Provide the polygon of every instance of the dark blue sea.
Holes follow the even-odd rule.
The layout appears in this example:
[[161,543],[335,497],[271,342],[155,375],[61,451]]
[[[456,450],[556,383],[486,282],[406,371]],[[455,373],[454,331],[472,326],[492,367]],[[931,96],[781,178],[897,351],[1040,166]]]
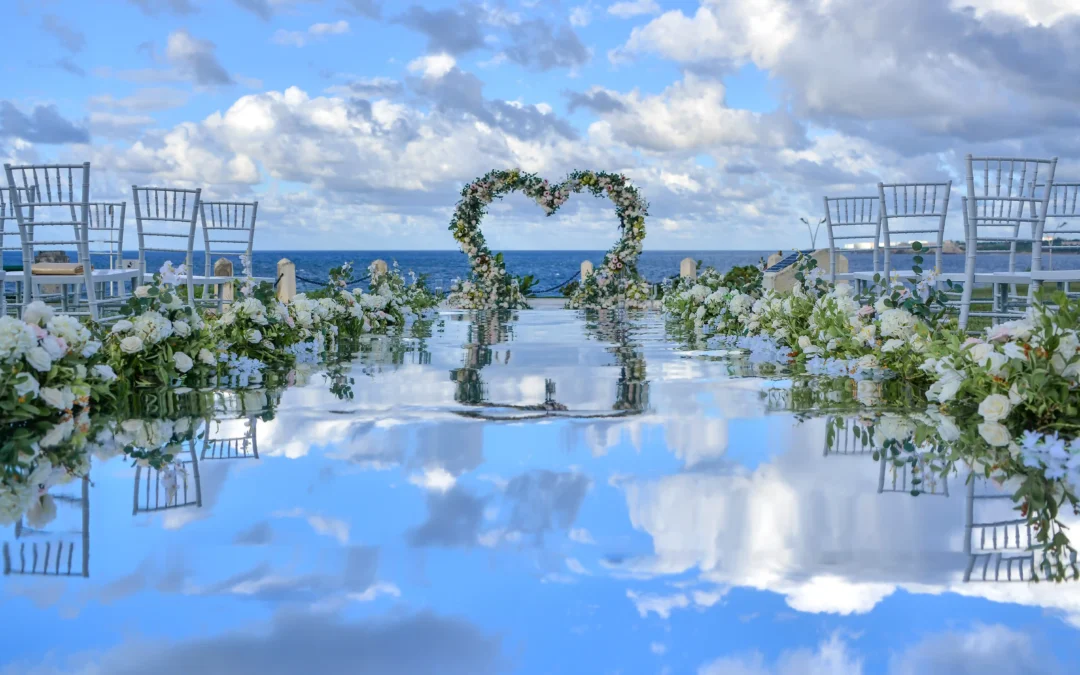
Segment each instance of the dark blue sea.
[[[310,290],[326,279],[329,269],[353,261],[356,278],[365,275],[367,266],[376,258],[398,263],[402,271],[426,275],[430,288],[446,290],[454,278],[463,278],[468,274],[467,257],[458,251],[255,251],[254,256],[254,275],[260,277],[275,277],[277,261],[286,257],[296,264],[299,290]],[[544,291],[558,286],[577,276],[583,259],[600,265],[604,251],[505,251],[504,256],[510,273],[521,275],[532,275],[538,279],[538,291]],[[723,271],[737,265],[755,264],[774,251],[644,251],[639,260],[639,272],[655,283],[678,274],[680,261],[688,256]],[[979,254],[979,271],[1007,271],[1007,254]],[[873,266],[870,253],[848,253],[849,269],[853,271],[872,270]],[[1053,269],[1080,269],[1080,255],[1058,253],[1053,256]],[[943,255],[942,272],[963,272],[964,256],[960,254]],[[150,254],[151,269],[158,268],[167,258],[177,262],[175,254]],[[912,267],[912,255],[893,255],[895,268],[903,269]],[[4,252],[4,266],[18,266],[20,262],[18,252]],[[203,270],[203,253],[195,252],[194,257],[196,271]],[[125,258],[137,258],[137,252],[126,252]],[[933,256],[925,256],[929,263]],[[556,289],[548,294],[559,294]]]

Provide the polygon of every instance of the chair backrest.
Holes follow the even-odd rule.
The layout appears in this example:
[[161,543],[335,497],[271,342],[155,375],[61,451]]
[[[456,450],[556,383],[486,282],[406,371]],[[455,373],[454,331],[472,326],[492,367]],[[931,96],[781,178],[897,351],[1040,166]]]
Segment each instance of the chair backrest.
[[87,299],[87,310],[69,306],[64,310],[70,314],[85,314],[96,320],[98,316],[98,304],[88,251],[88,226],[90,163],[76,165],[5,165],[9,199],[12,203],[22,239],[24,283],[23,306],[40,297],[41,289],[32,280],[32,268],[36,253],[44,249],[75,249],[78,261],[83,266],[83,278]]
[[[187,281],[188,305],[194,304],[194,289],[192,281],[193,248],[201,195],[201,188],[190,189],[143,187],[133,185],[132,189],[139,244],[139,268],[143,284],[147,273],[147,252],[180,253],[188,271]],[[173,260],[174,265],[179,261]]]
[[884,273],[887,278],[892,273],[891,250],[893,246],[908,241],[919,240],[926,248],[934,250],[936,270],[940,271],[944,233],[952,182],[948,181],[944,183],[878,183],[884,254]]
[[[21,262],[22,240],[15,214],[15,207],[14,202],[9,195],[9,187],[4,186],[0,188],[0,259],[7,263],[8,258],[2,252],[7,251],[16,251],[20,252],[19,258]],[[33,187],[27,188],[17,187],[22,203],[31,204],[35,201],[35,192]],[[30,206],[26,215],[29,220],[34,220],[34,207]]]
[[976,255],[980,251],[1009,252],[1009,272],[1015,272],[1017,265],[1017,244],[1027,244],[1031,246],[1030,266],[1033,271],[1041,270],[1041,240],[1057,159],[1033,159],[990,157],[974,157],[969,154],[966,158],[966,209],[968,237]]
[[195,454],[194,441],[185,441],[187,459],[181,459],[179,453],[173,462],[159,468],[136,466],[133,514],[163,511],[192,506],[198,508],[202,506],[201,483],[198,461]]
[[830,251],[830,273],[832,281],[835,281],[836,256],[847,243],[869,242],[872,246],[873,264],[873,271],[879,271],[879,254],[881,227],[879,196],[824,198],[824,204]]
[[[234,257],[239,261],[241,255],[251,257],[256,219],[258,202],[243,202],[205,201],[200,203],[200,209],[204,236],[205,256],[205,276],[212,276],[213,256],[227,256]],[[240,266],[234,263],[234,274],[239,274]]]
[[[1064,183],[1055,181],[1051,187],[1043,235],[1043,250],[1052,254],[1055,250],[1059,251],[1080,252],[1080,241],[1067,241],[1078,239],[1080,234],[1080,183]],[[1047,268],[1053,268],[1051,263]]]
[[119,269],[122,264],[122,258],[126,202],[90,202],[89,207],[88,227],[89,253],[91,259],[97,258],[103,259],[104,265],[97,265],[98,268]]
[[49,492],[57,509],[55,519],[44,529],[36,529],[27,525],[23,518],[15,524],[15,534],[17,549],[5,542],[3,548],[3,561],[4,575],[34,575],[64,577],[89,577],[90,539],[89,498],[90,476],[83,476],[79,482],[81,490],[74,495],[69,488],[66,494],[59,485]]

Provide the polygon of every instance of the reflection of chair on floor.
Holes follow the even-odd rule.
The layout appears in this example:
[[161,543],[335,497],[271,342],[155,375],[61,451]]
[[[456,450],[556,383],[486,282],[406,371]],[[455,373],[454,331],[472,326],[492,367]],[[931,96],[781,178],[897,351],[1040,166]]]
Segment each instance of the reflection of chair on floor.
[[824,446],[824,455],[868,456],[872,454],[874,450],[872,439],[868,438],[864,443],[864,435],[868,436],[868,432],[858,424],[858,420],[852,417],[831,419],[829,432],[826,436]]
[[[1035,561],[1033,546],[1037,545],[1027,520],[1019,517],[993,517],[997,514],[1016,514],[1011,493],[976,493],[976,481],[985,485],[986,480],[976,477],[969,481],[967,488],[964,552],[969,558],[963,581],[1030,581],[1033,576]],[[989,510],[991,519],[983,521]],[[979,513],[977,520],[976,509]]]
[[[250,416],[244,420],[245,427],[242,434],[237,435],[236,423],[241,420],[226,420],[225,431],[222,431],[222,421],[208,421],[206,429],[206,438],[199,459],[204,460],[235,459],[259,459],[256,435],[258,417]],[[224,436],[214,437],[218,434],[229,434]]]
[[72,530],[36,530],[25,525],[22,519],[15,525],[15,536],[18,546],[16,550],[8,541],[3,544],[3,558],[4,574],[89,577],[89,557],[90,551],[89,528],[89,478],[84,476],[81,480],[81,493],[77,496],[60,493],[52,495],[58,512],[54,527],[63,527],[62,510],[69,511],[65,507],[76,507],[80,513],[79,526]]
[[[198,462],[195,452],[194,441],[185,441],[189,448],[190,460],[181,460],[179,455],[169,464],[160,469],[141,466],[136,466],[133,514],[144,512],[156,512],[192,506],[202,507],[201,490]],[[139,486],[145,472],[145,483],[141,491]]]
[[[878,494],[890,492],[911,494],[915,490],[921,495],[949,496],[947,477],[936,474],[936,470],[921,458],[919,462],[914,468],[908,460],[898,467],[887,455],[887,451],[882,451],[879,474],[878,489]],[[889,481],[885,480],[888,473]]]

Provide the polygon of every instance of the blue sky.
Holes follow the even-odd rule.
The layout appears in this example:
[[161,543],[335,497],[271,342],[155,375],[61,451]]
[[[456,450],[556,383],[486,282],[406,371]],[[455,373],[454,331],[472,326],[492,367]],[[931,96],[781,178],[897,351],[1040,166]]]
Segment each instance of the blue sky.
[[[822,196],[872,194],[878,182],[957,180],[965,153],[1062,157],[1059,174],[1071,175],[1080,91],[1080,8],[1070,0],[694,0],[418,2],[367,0],[115,0],[97,2],[9,0],[6,60],[0,65],[0,157],[6,161],[90,160],[94,199],[123,199],[132,183],[203,187],[210,196],[260,200],[259,249],[452,249],[447,228],[460,187],[491,168],[521,167],[556,179],[579,167],[625,172],[652,202],[646,249],[759,249],[801,242],[799,216],[817,216]],[[508,249],[605,249],[613,239],[614,217],[602,202],[573,201],[548,220],[521,197],[509,197],[484,223],[492,247]]]

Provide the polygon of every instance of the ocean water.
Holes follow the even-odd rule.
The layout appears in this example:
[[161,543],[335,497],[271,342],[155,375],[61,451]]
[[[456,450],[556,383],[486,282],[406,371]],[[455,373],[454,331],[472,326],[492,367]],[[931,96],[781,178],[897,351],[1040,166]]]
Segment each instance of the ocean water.
[[[367,266],[376,258],[398,263],[401,271],[427,275],[429,287],[447,290],[454,279],[468,275],[467,257],[458,251],[295,251],[257,250],[253,256],[254,274],[259,277],[275,277],[277,261],[286,257],[296,264],[299,290],[310,290],[326,279],[329,269],[353,261],[357,277],[365,275]],[[511,274],[532,275],[538,279],[537,289],[542,293],[577,276],[582,261],[590,260],[597,266],[603,259],[604,251],[504,251],[504,257]],[[775,251],[644,251],[638,261],[639,272],[650,281],[657,282],[678,274],[680,261],[688,256],[722,271],[737,265],[755,264]],[[979,254],[979,271],[1007,271],[1008,254]],[[873,270],[871,253],[846,253],[851,271]],[[1080,269],[1080,255],[1058,253],[1053,256],[1053,269]],[[960,254],[942,255],[942,272],[963,272],[964,256]],[[899,269],[911,269],[913,255],[893,255],[894,266]],[[167,258],[177,262],[172,254],[158,253],[149,255],[150,268],[158,268]],[[17,252],[4,252],[4,266],[16,266],[21,263]],[[204,255],[197,251],[193,256],[196,271],[203,271]],[[136,258],[138,253],[126,251],[125,258]],[[932,256],[927,255],[924,267],[932,265]],[[557,289],[546,294],[558,295]]]

